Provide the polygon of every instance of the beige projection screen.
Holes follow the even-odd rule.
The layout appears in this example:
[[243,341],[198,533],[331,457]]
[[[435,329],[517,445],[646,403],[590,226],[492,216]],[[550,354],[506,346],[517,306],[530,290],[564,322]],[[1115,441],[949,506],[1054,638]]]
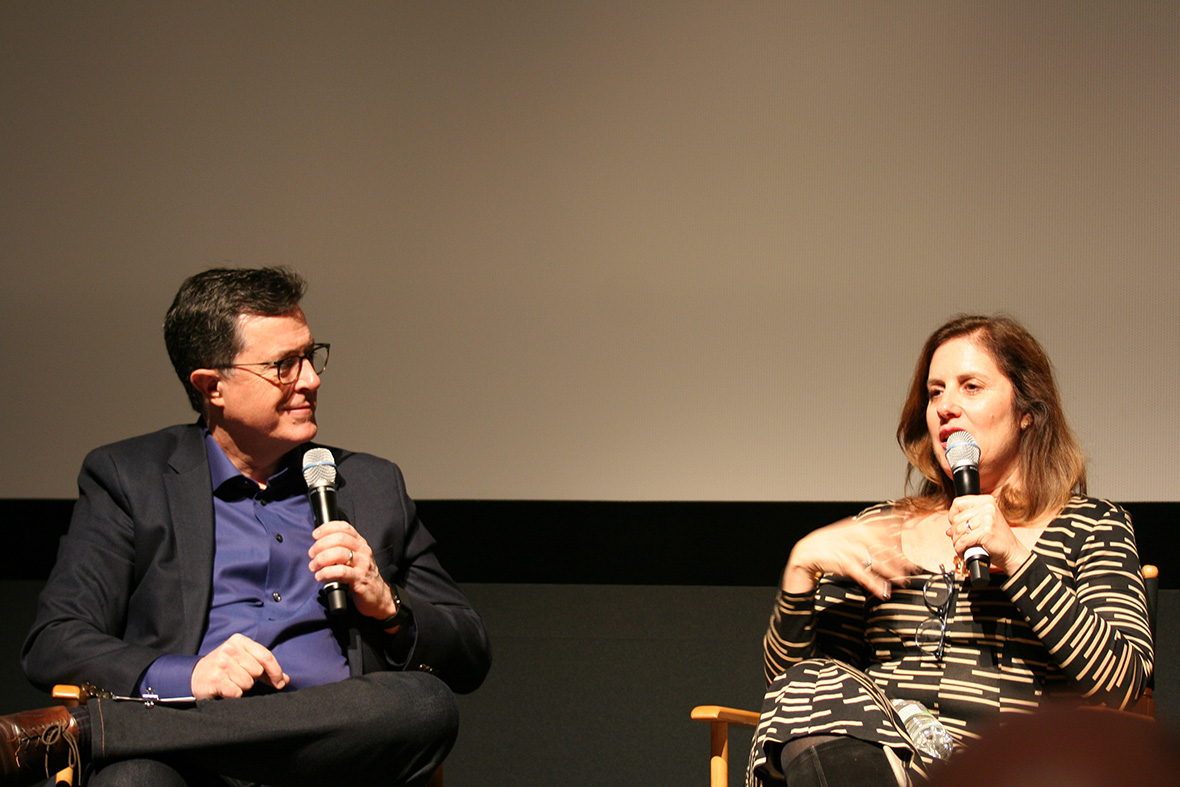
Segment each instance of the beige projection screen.
[[290,264],[311,279],[307,310],[317,338],[334,344],[320,404],[321,440],[398,460],[419,498],[682,500],[867,500],[900,495],[904,467],[892,435],[905,384],[924,335],[955,311],[1007,311],[1028,323],[1054,357],[1071,419],[1091,459],[1091,492],[1123,501],[1177,500],[1171,466],[1177,430],[1177,211],[1180,3],[878,2],[220,3],[183,6],[146,2],[0,4],[0,314],[6,345],[4,454],[20,468],[19,497],[73,497],[77,467],[89,447],[192,418],[162,348],[160,320],[181,278],[210,265]]

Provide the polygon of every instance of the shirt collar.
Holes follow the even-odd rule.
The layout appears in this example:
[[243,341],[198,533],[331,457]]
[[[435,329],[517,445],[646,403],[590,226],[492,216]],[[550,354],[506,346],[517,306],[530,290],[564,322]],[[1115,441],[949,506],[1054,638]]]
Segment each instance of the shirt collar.
[[295,457],[298,449],[291,451],[280,460],[279,468],[268,480],[267,490],[263,491],[258,484],[240,472],[208,430],[205,430],[205,441],[211,477],[212,487],[215,495],[227,500],[235,500],[262,494],[269,499],[279,499],[306,492],[306,485],[299,471],[294,467]]

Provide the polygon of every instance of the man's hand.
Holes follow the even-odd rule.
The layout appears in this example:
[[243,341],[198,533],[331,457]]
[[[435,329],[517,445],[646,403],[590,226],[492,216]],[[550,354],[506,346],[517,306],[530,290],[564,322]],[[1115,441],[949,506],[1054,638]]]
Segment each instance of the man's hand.
[[349,523],[342,521],[330,521],[315,529],[312,535],[316,539],[309,552],[309,568],[319,583],[338,581],[349,587],[357,611],[368,617],[382,620],[395,614],[397,610],[390,588],[380,574],[371,549],[367,542]]
[[191,684],[193,695],[197,700],[215,698],[239,698],[259,680],[277,689],[283,689],[291,679],[282,670],[276,658],[267,648],[239,633],[235,633],[227,640],[200,660],[193,670]]

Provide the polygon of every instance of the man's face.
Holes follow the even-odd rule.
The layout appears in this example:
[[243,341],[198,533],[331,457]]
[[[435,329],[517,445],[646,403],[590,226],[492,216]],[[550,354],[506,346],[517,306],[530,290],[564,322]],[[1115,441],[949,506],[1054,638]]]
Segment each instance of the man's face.
[[[287,384],[279,383],[275,367],[251,366],[226,369],[220,372],[218,413],[216,420],[228,439],[227,454],[239,453],[258,461],[274,461],[291,449],[314,438],[317,431],[315,412],[320,378],[307,362],[302,362],[297,380]],[[234,364],[263,364],[306,353],[314,342],[303,312],[297,308],[284,316],[243,315],[239,319],[239,333],[243,348],[235,359]]]

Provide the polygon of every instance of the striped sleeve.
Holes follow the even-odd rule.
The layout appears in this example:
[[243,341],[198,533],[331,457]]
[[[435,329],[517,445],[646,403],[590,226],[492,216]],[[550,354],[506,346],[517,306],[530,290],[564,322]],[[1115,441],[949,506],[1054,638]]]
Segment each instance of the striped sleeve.
[[1057,665],[1082,695],[1114,708],[1127,708],[1143,693],[1153,667],[1153,653],[1144,589],[1130,516],[1124,510],[1105,501],[1091,500],[1070,508],[1070,517],[1056,520],[1050,528],[1065,528],[1058,539],[1045,540],[1062,546],[1060,552],[1038,549],[1003,586]]
[[[863,666],[867,651],[865,632],[865,609],[867,598],[864,590],[853,581],[829,575],[821,579],[815,591],[809,594],[789,594],[780,590],[764,640],[764,672],[767,683],[801,661],[817,657],[831,657],[857,667]],[[886,502],[868,508],[856,515],[855,520],[866,522],[892,518],[893,502]]]
[[815,652],[814,613],[815,593],[805,594],[789,594],[780,590],[771,616],[770,623],[764,639],[764,674],[767,684],[795,664],[812,656]]
[[833,658],[854,666],[862,666],[866,649],[864,612],[866,600],[865,592],[852,581],[826,576],[812,594],[790,594],[780,591],[764,641],[764,666],[767,683],[800,661],[821,656]]

